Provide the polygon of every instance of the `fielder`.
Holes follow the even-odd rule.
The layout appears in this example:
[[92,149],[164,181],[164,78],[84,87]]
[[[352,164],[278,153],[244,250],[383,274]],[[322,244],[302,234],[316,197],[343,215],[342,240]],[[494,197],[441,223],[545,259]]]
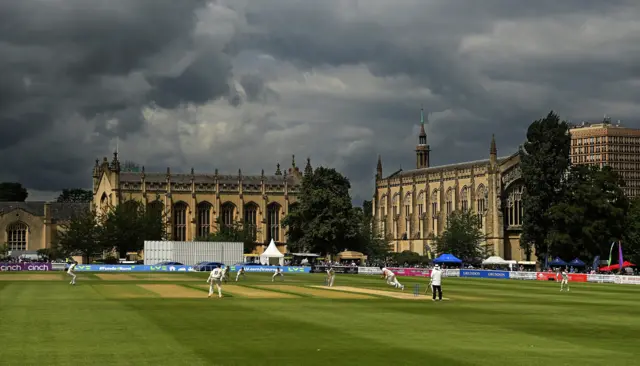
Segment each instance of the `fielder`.
[[438,300],[442,302],[442,290],[441,286],[442,282],[442,272],[439,266],[437,264],[431,272],[430,277],[431,278],[430,282],[430,286],[432,290],[432,301],[436,301],[436,295],[438,295]]
[[387,284],[396,288],[400,288],[404,291],[404,285],[400,284],[397,279],[395,273],[385,267],[386,268],[382,268],[382,275],[386,280]]
[[72,277],[72,279],[70,283],[70,285],[75,285],[76,283],[76,276],[74,272],[74,270],[77,264],[77,262],[72,262],[67,271],[67,274]]
[[333,287],[334,282],[335,278],[335,270],[331,267],[329,267],[326,272],[327,272],[327,277],[326,282],[327,280],[327,286],[332,287]]
[[210,298],[214,292],[214,284],[217,288],[218,292],[218,297],[222,299],[221,286],[221,278],[223,274],[222,270],[218,267],[216,267],[211,271],[206,283],[210,283],[208,297]]
[[283,274],[281,268],[278,266],[275,270],[273,275],[272,278],[272,282],[276,282],[275,281],[276,276],[280,276],[282,280],[283,281],[284,281]]
[[228,266],[224,266],[224,268],[222,270],[222,280],[226,283],[228,282],[229,276],[229,272],[228,274],[229,268]]
[[240,276],[243,276],[241,277],[245,278],[245,271],[244,267],[241,267],[237,272],[236,278],[235,281],[238,282]]
[[561,277],[561,287],[560,291],[563,291],[565,288],[566,286],[566,290],[569,291],[569,283],[568,285],[569,277],[567,272],[565,268],[560,274],[559,272],[556,276],[556,280],[559,280]]

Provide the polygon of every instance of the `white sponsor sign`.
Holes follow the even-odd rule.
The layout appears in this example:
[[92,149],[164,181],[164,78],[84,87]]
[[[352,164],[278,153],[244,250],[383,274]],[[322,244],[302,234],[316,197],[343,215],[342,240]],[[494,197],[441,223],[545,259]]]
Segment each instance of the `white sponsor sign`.
[[617,276],[612,275],[592,274],[588,274],[587,277],[587,281],[589,282],[602,283],[614,283],[615,281],[615,277]]
[[381,268],[377,267],[358,267],[358,274],[373,275],[378,274],[382,274],[382,272]]
[[444,269],[443,272],[444,277],[460,277],[460,269]]
[[524,280],[535,280],[537,279],[536,274],[536,272],[510,272],[509,274],[509,278],[511,279]]
[[614,276],[615,278],[615,283],[620,284],[631,284],[640,285],[640,276]]

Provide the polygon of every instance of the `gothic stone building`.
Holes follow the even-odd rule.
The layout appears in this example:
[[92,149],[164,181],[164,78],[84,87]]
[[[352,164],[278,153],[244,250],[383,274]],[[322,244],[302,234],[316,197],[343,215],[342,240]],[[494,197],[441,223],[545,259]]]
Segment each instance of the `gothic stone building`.
[[[260,175],[243,175],[239,169],[236,175],[219,174],[217,168],[213,174],[195,173],[192,168],[190,174],[174,174],[167,168],[166,173],[146,172],[143,166],[139,172],[122,171],[116,153],[110,163],[105,156],[101,164],[97,159],[93,172],[93,204],[101,212],[131,200],[143,202],[147,207],[164,211],[166,220],[167,235],[171,240],[182,241],[192,241],[216,231],[219,221],[224,225],[232,225],[239,222],[252,231],[257,244],[268,244],[272,238],[282,252],[286,251],[286,232],[281,226],[281,222],[295,203],[301,184],[302,174],[293,159],[291,168],[282,172],[278,163],[275,174],[265,176],[264,169]],[[308,158],[305,172],[311,171],[310,162]]]
[[50,248],[56,234],[73,215],[89,208],[88,204],[82,203],[34,202],[0,202],[0,244],[7,244],[10,252],[32,252],[46,248]]
[[523,191],[518,153],[505,157],[498,157],[495,138],[491,140],[488,159],[434,167],[429,166],[429,157],[430,151],[425,130],[422,122],[416,153],[416,169],[397,171],[384,178],[380,156],[378,160],[375,191],[373,198],[374,215],[377,228],[381,234],[389,238],[396,252],[408,250],[422,254],[434,249],[432,237],[441,234],[446,228],[448,216],[455,210],[471,210],[479,217],[483,234],[496,255],[508,260],[527,260],[519,244],[523,212],[521,196]]

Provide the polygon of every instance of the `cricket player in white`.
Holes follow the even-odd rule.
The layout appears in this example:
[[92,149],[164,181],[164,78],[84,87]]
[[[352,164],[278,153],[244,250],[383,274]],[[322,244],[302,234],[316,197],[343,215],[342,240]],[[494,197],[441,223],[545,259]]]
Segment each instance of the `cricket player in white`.
[[211,297],[214,292],[214,284],[217,288],[218,292],[218,297],[222,299],[221,286],[221,278],[223,274],[222,270],[218,267],[216,267],[211,271],[206,283],[210,284],[208,297]]
[[560,279],[561,277],[561,287],[560,291],[563,291],[565,288],[566,286],[566,290],[569,291],[569,283],[568,285],[569,277],[567,272],[565,268],[560,274],[556,276],[556,280]]
[[70,283],[71,285],[75,285],[76,283],[76,276],[74,272],[74,270],[77,264],[76,262],[73,262],[69,267],[67,271],[67,274],[72,277],[72,279]]
[[431,272],[430,276],[431,280],[430,282],[430,286],[432,290],[432,301],[436,301],[436,295],[438,295],[438,300],[442,302],[442,290],[441,286],[442,282],[442,272],[439,266],[437,264]]
[[395,287],[396,288],[400,288],[404,291],[404,285],[400,284],[397,279],[395,273],[385,267],[386,268],[382,268],[383,273],[382,274],[388,284]]
[[335,278],[335,270],[331,267],[330,266],[327,270],[327,284],[329,287],[333,287],[334,282]]
[[224,268],[222,270],[222,280],[226,283],[228,280],[229,276],[228,271],[229,271],[229,267],[228,266],[224,266]]
[[274,272],[273,276],[272,277],[272,282],[276,282],[275,281],[276,276],[280,276],[284,282],[283,274],[281,268],[278,266]]
[[238,282],[240,276],[243,276],[241,277],[245,278],[245,271],[244,267],[241,267],[237,272],[236,278],[235,281]]

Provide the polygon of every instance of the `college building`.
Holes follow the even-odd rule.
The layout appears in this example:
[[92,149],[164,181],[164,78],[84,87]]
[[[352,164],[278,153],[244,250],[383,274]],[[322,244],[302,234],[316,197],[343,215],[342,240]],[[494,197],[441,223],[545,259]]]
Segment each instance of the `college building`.
[[520,246],[523,210],[522,201],[523,185],[519,154],[515,153],[509,156],[499,157],[495,139],[491,137],[487,159],[440,166],[430,166],[431,149],[428,143],[422,114],[418,143],[415,149],[416,159],[415,169],[407,170],[398,170],[384,177],[382,159],[378,156],[375,190],[373,198],[373,214],[378,232],[389,239],[394,251],[399,252],[409,250],[423,255],[435,251],[433,237],[442,234],[446,227],[449,215],[456,210],[470,211],[478,216],[482,233],[486,236],[486,244],[499,256],[507,260],[528,260],[535,261],[535,257],[527,258],[524,251]]
[[583,122],[570,128],[571,140],[571,148],[570,155],[572,164],[583,164],[596,165],[600,167],[609,166],[620,175],[625,182],[623,190],[627,196],[632,198],[640,196],[640,129],[635,129],[622,126],[619,121],[613,125],[610,118],[605,117],[602,122],[592,123]]
[[192,241],[209,235],[219,229],[219,224],[230,226],[239,223],[250,230],[257,244],[264,244],[257,247],[258,254],[272,238],[282,252],[286,251],[286,230],[281,226],[281,222],[296,202],[301,185],[303,174],[310,174],[312,170],[309,158],[303,173],[296,165],[294,156],[290,168],[282,170],[278,163],[273,174],[265,174],[264,169],[260,175],[244,175],[239,169],[237,174],[220,174],[217,169],[212,173],[196,173],[193,168],[189,174],[172,173],[169,168],[164,172],[146,172],[144,166],[138,171],[123,171],[116,152],[114,156],[110,163],[105,156],[101,164],[97,159],[93,171],[93,204],[100,213],[131,200],[142,202],[148,208],[162,211],[166,220],[166,229],[169,240],[182,241]]
[[65,222],[71,219],[73,215],[89,208],[89,204],[82,203],[37,202],[0,202],[0,235],[4,235],[0,239],[4,239],[0,244],[6,244],[14,257],[21,252],[34,252],[40,249],[49,248],[57,233]]

